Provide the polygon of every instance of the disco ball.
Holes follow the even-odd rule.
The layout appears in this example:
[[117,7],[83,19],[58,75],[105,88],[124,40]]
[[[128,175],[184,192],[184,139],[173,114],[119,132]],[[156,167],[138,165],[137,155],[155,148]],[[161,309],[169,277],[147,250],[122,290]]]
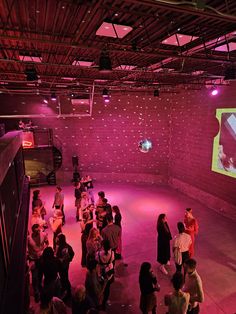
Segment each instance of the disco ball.
[[152,148],[152,142],[150,140],[146,139],[142,140],[141,140],[138,145],[140,151],[144,153],[148,153]]

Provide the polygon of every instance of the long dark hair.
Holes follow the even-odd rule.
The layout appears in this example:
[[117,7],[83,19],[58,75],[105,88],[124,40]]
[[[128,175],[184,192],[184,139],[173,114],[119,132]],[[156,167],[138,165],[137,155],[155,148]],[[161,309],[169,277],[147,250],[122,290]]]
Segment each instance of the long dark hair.
[[33,200],[37,200],[40,193],[40,190],[34,190],[33,193]]
[[120,210],[118,206],[114,205],[116,206],[113,206],[112,208],[115,213],[116,214],[120,214]]
[[110,245],[109,240],[103,240],[102,243],[103,248],[105,252],[105,255],[108,255],[109,250],[111,249]]
[[163,219],[165,218],[166,214],[163,213],[159,215],[157,222],[157,227],[159,227],[162,223],[163,225]]
[[151,264],[148,262],[143,262],[141,265],[140,269],[139,278],[139,282],[141,282],[145,277],[149,276],[151,267]]

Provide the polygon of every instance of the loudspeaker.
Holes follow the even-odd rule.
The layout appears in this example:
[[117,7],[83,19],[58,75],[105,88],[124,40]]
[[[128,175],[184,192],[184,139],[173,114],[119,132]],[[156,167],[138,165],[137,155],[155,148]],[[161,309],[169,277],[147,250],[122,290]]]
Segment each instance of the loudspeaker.
[[2,137],[5,133],[5,124],[1,123],[3,124],[0,124],[0,137]]
[[72,161],[73,167],[78,166],[78,156],[72,156]]

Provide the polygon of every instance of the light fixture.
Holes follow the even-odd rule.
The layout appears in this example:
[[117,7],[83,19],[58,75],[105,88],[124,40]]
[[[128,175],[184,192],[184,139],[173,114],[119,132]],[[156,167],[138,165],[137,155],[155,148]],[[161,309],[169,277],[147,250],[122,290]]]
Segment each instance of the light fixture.
[[108,52],[106,52],[102,51],[99,60],[99,70],[100,72],[104,72],[104,73],[112,71],[112,67],[111,60],[109,56]]
[[38,79],[38,77],[37,72],[35,68],[28,68],[25,70],[26,80],[29,81],[37,81]]
[[52,92],[51,96],[51,100],[54,101],[58,100],[57,99],[56,93],[54,92]]
[[214,96],[218,95],[219,92],[217,88],[215,87],[214,86],[211,90],[211,95]]
[[109,93],[108,94],[108,89],[104,88],[102,92],[102,96],[105,98],[106,97],[108,97]]
[[235,68],[231,67],[232,68],[227,68],[225,71],[225,75],[224,80],[227,81],[236,80],[236,72]]
[[153,93],[154,97],[159,97],[159,90],[157,89],[156,90],[155,89]]

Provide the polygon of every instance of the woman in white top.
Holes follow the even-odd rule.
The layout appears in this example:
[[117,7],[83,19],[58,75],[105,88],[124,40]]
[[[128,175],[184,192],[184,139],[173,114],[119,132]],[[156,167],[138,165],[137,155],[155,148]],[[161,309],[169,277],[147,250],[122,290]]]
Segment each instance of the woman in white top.
[[190,294],[186,293],[181,290],[184,284],[184,277],[182,273],[178,272],[177,272],[173,275],[172,279],[172,283],[174,288],[174,290],[172,293],[165,296],[165,305],[168,306],[168,314],[186,314],[187,312],[190,299]]
[[173,243],[173,250],[176,267],[176,271],[182,272],[181,271],[181,269],[184,262],[185,261],[190,258],[189,253],[189,249],[192,243],[191,236],[186,233],[185,232],[185,228],[183,223],[178,221],[177,226],[179,233],[177,236],[175,236]]

